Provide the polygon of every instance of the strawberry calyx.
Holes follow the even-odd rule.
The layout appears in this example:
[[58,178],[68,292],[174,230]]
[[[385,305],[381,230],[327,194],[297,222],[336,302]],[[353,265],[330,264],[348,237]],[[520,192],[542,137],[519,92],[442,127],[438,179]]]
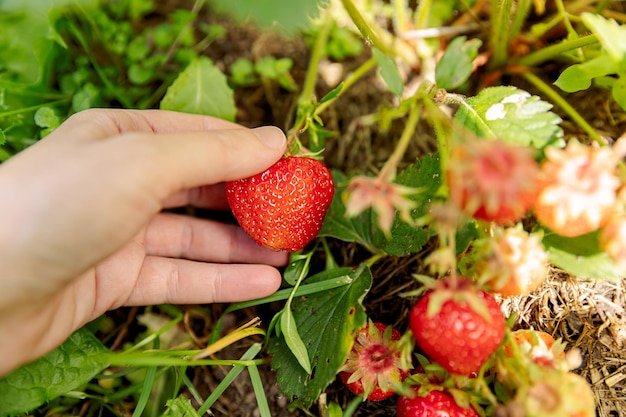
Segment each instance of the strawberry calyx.
[[451,277],[447,279],[435,281],[431,290],[432,292],[428,305],[427,312],[427,316],[431,318],[437,315],[441,310],[444,304],[450,301],[463,304],[464,303],[469,305],[471,309],[489,322],[493,319],[479,294],[476,283],[464,277]]
[[381,323],[369,321],[367,325],[360,329],[355,336],[355,342],[344,364],[339,370],[340,378],[348,388],[355,394],[371,400],[378,401],[389,397],[394,394],[410,371],[406,366],[406,361],[402,361],[400,348],[395,343],[401,339],[401,334],[391,326],[387,326]]

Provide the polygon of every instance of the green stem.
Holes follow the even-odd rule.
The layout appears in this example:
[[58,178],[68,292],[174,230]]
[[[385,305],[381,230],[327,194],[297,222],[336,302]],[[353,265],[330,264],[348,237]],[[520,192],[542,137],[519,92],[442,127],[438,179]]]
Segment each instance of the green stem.
[[593,34],[570,40],[566,40],[557,44],[549,46],[529,54],[515,62],[515,64],[523,66],[533,67],[558,56],[565,52],[594,44],[598,42],[597,36]]
[[416,30],[428,28],[428,20],[432,6],[433,0],[423,0],[425,1],[420,1],[416,10],[415,17],[415,26]]
[[394,51],[381,41],[379,37],[370,26],[363,16],[356,7],[352,0],[341,0],[342,4],[352,20],[359,30],[365,39],[367,44],[371,45],[388,54],[395,55]]
[[523,77],[543,93],[565,112],[572,120],[596,142],[601,145],[605,145],[605,143],[599,135],[587,121],[562,97],[558,93],[542,80],[531,72],[524,72]]
[[192,360],[186,357],[173,357],[161,355],[159,351],[141,351],[143,352],[123,353],[112,353],[106,356],[107,361],[110,365],[117,366],[152,367],[153,366],[240,366],[261,365],[265,363],[264,359],[246,360],[222,360],[204,359]]
[[566,10],[562,0],[556,0],[555,2],[557,9],[559,13],[563,18],[563,22],[566,28],[569,35],[578,37],[578,35],[571,23],[569,16]]
[[341,90],[337,96],[322,103],[317,107],[314,114],[317,116],[323,112],[327,108],[337,99],[350,87],[372,69],[376,67],[377,63],[376,58],[370,58],[344,79]]
[[71,101],[68,97],[63,99],[57,100],[51,102],[43,103],[28,107],[11,110],[3,112],[0,112],[0,118],[1,118],[17,114],[25,113],[35,111],[42,107],[49,106],[55,106],[55,105],[68,103]]
[[493,54],[489,67],[493,69],[503,66],[507,59],[508,53],[509,39],[508,35],[509,31],[510,18],[513,4],[513,0],[491,0],[491,7],[492,13],[497,10],[490,35],[490,41]]
[[386,162],[380,172],[379,178],[392,179],[395,177],[396,170],[399,163],[403,157],[412,138],[419,119],[419,114],[420,106],[415,103],[410,110],[408,119],[398,143],[395,148],[392,154]]
[[315,94],[315,86],[318,74],[318,70],[321,59],[326,55],[326,48],[328,39],[331,31],[335,23],[334,20],[329,18],[321,27],[319,31],[310,57],[305,80],[303,85],[303,89],[298,102],[299,106],[310,104]]

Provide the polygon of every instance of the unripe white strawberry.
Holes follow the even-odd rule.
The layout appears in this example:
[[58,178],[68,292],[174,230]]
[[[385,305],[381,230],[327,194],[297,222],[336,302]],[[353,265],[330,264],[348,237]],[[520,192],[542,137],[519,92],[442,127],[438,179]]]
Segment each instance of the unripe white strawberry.
[[593,148],[572,140],[565,149],[551,148],[546,149],[546,160],[541,164],[542,177],[539,194],[533,207],[536,218],[543,225],[563,236],[574,237],[597,230],[607,221],[614,208],[616,200],[616,192],[620,183],[615,172],[617,159],[615,153],[609,148]]
[[541,237],[536,234],[529,234],[519,226],[497,231],[494,237],[481,242],[477,242],[471,255],[474,259],[473,273],[477,275],[479,280],[485,283],[494,291],[506,297],[510,296],[527,295],[539,287],[546,279],[548,272],[548,256],[541,243]]
[[599,235],[599,240],[601,249],[606,252],[620,270],[626,272],[626,215],[625,214],[612,216],[602,228]]

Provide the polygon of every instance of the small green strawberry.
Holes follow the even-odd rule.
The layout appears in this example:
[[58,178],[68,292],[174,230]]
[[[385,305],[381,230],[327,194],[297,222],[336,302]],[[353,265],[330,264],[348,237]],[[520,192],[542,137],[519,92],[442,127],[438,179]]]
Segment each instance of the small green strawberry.
[[412,308],[409,315],[409,326],[418,345],[427,357],[436,362],[451,373],[465,375],[475,374],[498,347],[504,338],[506,326],[505,318],[498,304],[491,295],[477,288],[474,283],[464,277],[456,277],[455,279],[449,278],[437,282],[434,288],[425,293]]
[[318,160],[306,157],[289,156],[281,159],[268,169],[251,177],[226,183],[226,195],[233,214],[245,232],[253,238],[259,245],[273,250],[294,252],[303,248],[318,234],[334,193],[334,184],[329,170]]

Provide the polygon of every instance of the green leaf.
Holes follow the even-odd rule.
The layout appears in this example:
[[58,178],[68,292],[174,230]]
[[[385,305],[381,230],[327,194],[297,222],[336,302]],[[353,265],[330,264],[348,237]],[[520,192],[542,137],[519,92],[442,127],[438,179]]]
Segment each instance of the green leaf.
[[541,148],[556,141],[563,136],[563,130],[557,125],[562,121],[558,115],[550,111],[552,105],[525,91],[512,86],[500,86],[483,89],[478,95],[460,103],[460,107],[455,116],[455,120],[479,137],[497,137],[509,143],[524,146],[532,146],[536,148]]
[[[439,155],[426,155],[421,161],[417,161],[398,174],[395,182],[403,186],[420,189],[420,192],[412,196],[412,200],[417,201],[417,206],[411,212],[411,217],[416,220],[421,218],[428,213],[429,206],[441,185]],[[405,222],[396,215],[391,231],[391,237],[385,243],[383,247],[386,253],[398,256],[405,256],[409,254],[418,252],[428,240],[432,233],[428,228],[418,227]]]
[[291,286],[295,285],[297,280],[301,277],[306,277],[309,268],[310,254],[304,255],[297,253],[291,253],[289,263],[286,268],[283,274],[283,279]]
[[313,371],[310,375],[302,368],[281,337],[271,336],[268,347],[272,357],[272,366],[277,372],[277,380],[284,394],[292,400],[295,396],[304,403],[307,408],[318,399],[319,395],[335,378],[338,369],[344,362],[353,344],[353,333],[366,323],[366,316],[361,303],[372,283],[372,277],[368,268],[362,266],[356,270],[352,268],[342,268],[322,272],[309,278],[307,283],[321,282],[326,280],[347,276],[352,280],[350,284],[324,292],[294,299],[294,309],[293,313],[296,325],[307,349]]
[[61,123],[61,119],[53,108],[48,106],[45,106],[40,108],[35,112],[34,119],[37,126],[44,128],[54,128],[58,127]]
[[381,248],[385,241],[384,234],[376,225],[376,221],[375,214],[370,210],[365,210],[361,215],[353,217],[347,217],[345,207],[342,199],[342,195],[348,184],[350,177],[339,171],[332,170],[332,174],[336,188],[333,199],[329,208],[323,224],[318,236],[327,237],[331,237],[348,242],[355,242],[366,247],[372,252],[376,252],[378,248]]
[[321,104],[327,101],[337,98],[342,91],[344,87],[344,82],[342,81],[339,85],[330,91],[323,97],[320,100],[319,104]]
[[436,67],[435,74],[437,87],[448,90],[456,88],[460,86],[467,81],[473,71],[473,62],[477,55],[482,42],[478,39],[472,39],[468,41],[465,35],[454,39],[447,48]]
[[603,48],[615,63],[623,63],[626,59],[626,42],[623,41],[626,39],[626,27],[620,25],[613,19],[607,19],[597,14],[586,12],[581,14],[582,21],[598,38]]
[[573,65],[565,69],[554,83],[558,87],[564,91],[569,92],[574,92],[588,89],[591,85],[593,79],[617,72],[620,68],[611,60],[607,54],[602,54],[584,63]]
[[401,96],[404,88],[404,83],[393,57],[373,47],[373,54],[380,68],[380,74],[390,91],[397,96]]
[[[347,217],[345,207],[341,197],[351,178],[340,172],[332,172],[336,188],[334,197],[319,235],[361,244],[373,253],[382,250],[389,254],[402,256],[419,251],[432,234],[428,229],[408,224],[396,216],[391,231],[391,237],[387,238],[377,225],[376,214],[370,209],[355,217]],[[418,219],[427,214],[429,204],[435,197],[441,183],[439,160],[438,155],[426,155],[421,161],[417,161],[399,174],[395,182],[400,185],[421,190],[410,198],[418,203],[411,213],[412,219]]]
[[190,400],[182,395],[178,397],[167,401],[167,407],[166,411],[162,415],[162,417],[199,417],[199,415],[192,405]]
[[216,10],[229,14],[241,22],[251,20],[264,27],[270,27],[282,29],[285,33],[292,34],[310,27],[313,18],[316,18],[319,14],[321,4],[325,2],[321,0],[301,0],[297,1],[289,0],[239,0],[234,2],[231,0],[211,0],[210,3]]
[[222,72],[215,66],[211,60],[205,57],[199,57],[191,62],[170,86],[160,105],[161,109],[190,113],[207,115],[233,121],[237,111],[232,90],[228,85],[226,78]]
[[548,251],[550,262],[578,278],[583,279],[604,279],[614,280],[618,279],[623,275],[616,266],[609,256],[599,248],[597,231],[579,237],[571,238],[564,237],[557,234],[550,233],[546,233],[543,239],[543,243]]
[[72,106],[74,111],[77,112],[91,108],[100,106],[102,102],[99,89],[92,83],[89,82],[84,85],[73,95],[72,100]]
[[80,329],[73,334],[60,346],[43,357],[20,368],[0,380],[0,417],[28,412],[44,403],[81,386],[107,367],[106,354],[110,352],[92,333],[85,329]]
[[299,334],[291,309],[288,305],[282,312],[280,318],[280,332],[284,338],[287,345],[304,370],[310,375],[312,371],[310,362],[306,348]]
[[624,76],[620,76],[613,85],[611,89],[611,92],[614,99],[620,106],[624,110],[626,110],[626,80]]

